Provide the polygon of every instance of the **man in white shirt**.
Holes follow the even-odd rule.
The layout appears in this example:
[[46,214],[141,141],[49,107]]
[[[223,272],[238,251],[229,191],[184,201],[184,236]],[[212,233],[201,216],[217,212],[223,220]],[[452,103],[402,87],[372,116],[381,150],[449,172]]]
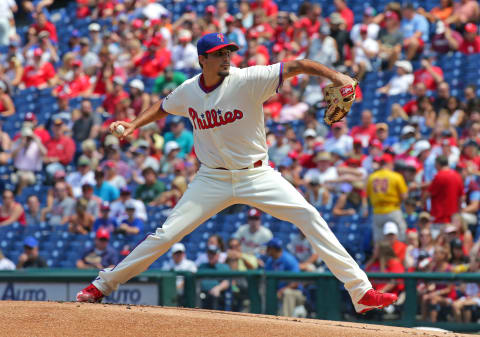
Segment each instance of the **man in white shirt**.
[[133,202],[135,206],[135,217],[147,222],[147,214],[145,204],[140,200],[135,199],[131,198],[131,192],[130,187],[126,186],[120,189],[120,198],[110,204],[110,217],[117,219],[122,219],[127,217],[126,209],[126,205],[127,201]]
[[[171,258],[162,265],[162,270],[169,271],[185,271],[195,273],[197,272],[197,267],[194,262],[186,258],[186,250],[184,244],[180,243],[175,243],[171,249]],[[184,292],[184,276],[178,275],[176,279],[177,297],[178,295],[181,302],[181,297]]]
[[198,58],[197,54],[196,49],[191,42],[192,35],[190,31],[183,29],[178,34],[178,40],[179,44],[175,45],[172,50],[172,57],[173,65],[174,69],[179,70],[186,70],[195,69],[199,68],[198,62]]
[[79,198],[83,194],[82,190],[82,186],[86,184],[95,185],[95,178],[94,173],[91,169],[91,161],[87,156],[83,155],[79,157],[77,164],[77,171],[69,173],[66,178],[66,182],[72,187],[73,194],[75,198]]
[[336,167],[332,165],[332,158],[329,152],[318,152],[314,158],[314,162],[316,163],[317,167],[309,169],[305,174],[304,179],[307,184],[314,180],[321,184],[328,184],[329,181],[333,181],[338,179],[338,173]]
[[2,0],[0,3],[0,46],[7,46],[9,43],[11,26],[10,21],[13,17],[13,12],[16,12],[18,8],[17,7],[15,0]]
[[324,149],[332,153],[335,149],[339,153],[344,157],[345,157],[353,151],[353,138],[347,134],[348,129],[344,121],[333,123],[332,128],[332,137],[327,138],[324,144]]
[[237,231],[234,233],[233,237],[239,240],[241,245],[241,249],[244,253],[253,254],[258,254],[262,252],[260,250],[263,245],[265,245],[273,236],[272,232],[267,228],[261,225],[261,212],[254,208],[253,208],[248,211],[248,224],[243,225],[239,227]]

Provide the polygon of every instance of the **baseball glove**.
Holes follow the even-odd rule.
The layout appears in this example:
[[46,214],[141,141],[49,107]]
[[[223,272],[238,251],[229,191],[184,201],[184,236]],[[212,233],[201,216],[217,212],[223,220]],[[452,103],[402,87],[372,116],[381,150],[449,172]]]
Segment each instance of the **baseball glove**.
[[341,86],[334,87],[332,83],[328,85],[323,89],[324,99],[326,103],[326,108],[324,116],[324,120],[326,124],[330,126],[334,123],[340,121],[349,111],[356,97],[355,92],[356,87],[358,83],[355,79],[352,84]]

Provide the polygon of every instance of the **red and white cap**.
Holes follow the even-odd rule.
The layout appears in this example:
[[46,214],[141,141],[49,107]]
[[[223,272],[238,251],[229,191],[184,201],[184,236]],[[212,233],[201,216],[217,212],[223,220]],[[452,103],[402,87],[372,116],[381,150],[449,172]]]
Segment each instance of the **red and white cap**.
[[261,217],[261,213],[258,209],[254,208],[253,208],[248,211],[248,217],[251,218],[259,218]]

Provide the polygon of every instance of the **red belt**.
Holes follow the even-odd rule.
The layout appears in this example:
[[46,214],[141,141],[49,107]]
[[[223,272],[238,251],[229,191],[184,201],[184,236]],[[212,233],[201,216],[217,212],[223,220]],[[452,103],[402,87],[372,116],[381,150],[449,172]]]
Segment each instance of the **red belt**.
[[[253,164],[253,167],[256,168],[262,166],[263,163],[262,160],[259,160]],[[227,168],[219,167],[218,167],[214,169],[228,170]],[[240,169],[243,170],[248,169],[248,167],[247,167],[243,168]]]

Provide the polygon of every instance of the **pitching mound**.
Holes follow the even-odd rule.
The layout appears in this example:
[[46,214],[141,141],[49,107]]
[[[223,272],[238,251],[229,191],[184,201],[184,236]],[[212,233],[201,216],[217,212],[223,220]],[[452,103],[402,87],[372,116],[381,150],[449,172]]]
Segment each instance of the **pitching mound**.
[[100,336],[104,337],[135,336],[173,336],[177,337],[190,336],[238,337],[243,336],[285,336],[289,337],[316,336],[340,337],[381,336],[460,336],[452,333],[423,331],[413,329],[388,327],[373,325],[291,318],[179,308],[136,306],[76,303],[1,301],[0,306],[1,327],[0,336],[49,336]]

